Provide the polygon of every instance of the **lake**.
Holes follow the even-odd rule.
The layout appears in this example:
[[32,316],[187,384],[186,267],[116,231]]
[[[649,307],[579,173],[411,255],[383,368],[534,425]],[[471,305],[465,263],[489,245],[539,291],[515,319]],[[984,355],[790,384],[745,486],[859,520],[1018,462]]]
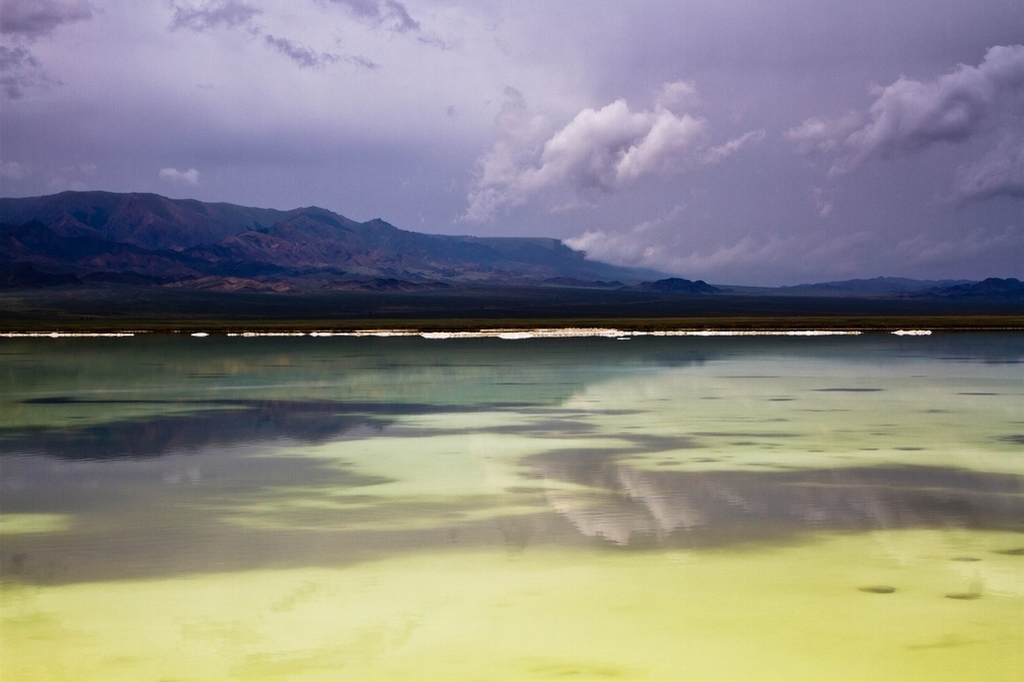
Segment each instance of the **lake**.
[[937,333],[930,336],[586,338],[257,337],[3,338],[0,345],[0,672],[3,680],[745,680],[1019,680],[1024,678],[1024,334]]

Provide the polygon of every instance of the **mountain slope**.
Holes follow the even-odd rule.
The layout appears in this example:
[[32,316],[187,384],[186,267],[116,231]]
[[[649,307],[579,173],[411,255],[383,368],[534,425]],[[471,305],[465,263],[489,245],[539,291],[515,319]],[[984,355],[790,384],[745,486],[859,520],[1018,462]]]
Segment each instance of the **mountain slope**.
[[341,288],[360,282],[385,279],[412,282],[439,282],[538,283],[555,278],[570,278],[584,283],[611,280],[638,282],[661,273],[618,267],[593,261],[552,238],[488,238],[434,235],[405,231],[377,219],[362,224],[316,206],[285,211],[185,200],[174,200],[154,194],[121,194],[106,192],[64,192],[53,196],[0,200],[0,262],[51,275],[70,275],[87,279],[125,277],[186,285],[192,280],[208,287],[215,278],[257,278],[264,286],[271,279],[289,283],[275,288]]
[[137,193],[123,194],[107,192],[68,192],[55,195],[21,199],[0,198],[0,222],[19,223],[37,221],[49,226],[62,221],[92,228],[103,238],[151,249],[180,249],[205,243],[212,243],[238,232],[272,224],[286,214],[282,211],[243,207],[220,203],[208,204],[193,200],[173,200],[154,194]]

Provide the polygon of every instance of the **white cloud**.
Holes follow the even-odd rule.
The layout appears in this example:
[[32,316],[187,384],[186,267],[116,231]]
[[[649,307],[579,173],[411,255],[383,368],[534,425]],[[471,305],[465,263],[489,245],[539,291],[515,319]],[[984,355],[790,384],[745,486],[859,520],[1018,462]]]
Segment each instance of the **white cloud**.
[[705,153],[702,160],[706,163],[717,163],[732,155],[744,147],[750,144],[755,144],[765,139],[766,133],[764,129],[760,129],[747,132],[740,136],[721,145],[712,148]]
[[685,208],[679,204],[651,220],[645,221],[623,232],[616,232],[600,230],[589,230],[577,237],[563,240],[570,248],[586,252],[588,259],[614,263],[622,265],[663,269],[669,267],[670,261],[665,256],[674,250],[672,235],[678,233],[678,225]]
[[810,118],[806,120],[799,126],[787,131],[786,138],[795,143],[799,152],[804,155],[815,151],[822,152],[834,152],[839,150],[841,142],[850,134],[864,125],[864,117],[861,113],[853,111],[838,119],[828,121],[817,118]]
[[541,143],[537,134],[545,130],[545,118],[528,116],[522,96],[513,90],[498,120],[498,139],[491,151],[481,157],[479,173],[469,195],[469,206],[464,216],[467,220],[488,220],[499,208],[517,206],[538,195],[569,196],[568,204],[593,201],[595,197],[621,191],[646,176],[664,176],[678,173],[697,163],[717,163],[749,143],[763,139],[764,131],[751,131],[718,147],[708,148],[706,140],[707,121],[684,113],[676,113],[660,102],[695,96],[695,92],[690,84],[672,83],[665,86],[653,109],[633,111],[625,100],[619,99],[599,109],[587,108]]
[[667,109],[657,108],[654,115],[653,122],[643,136],[631,144],[612,165],[615,173],[612,189],[617,189],[646,174],[669,173],[676,170],[704,131],[705,125],[703,120],[693,118],[686,114],[678,117]]
[[767,268],[790,259],[796,250],[806,250],[808,246],[791,237],[744,235],[733,243],[717,246],[710,249],[698,249],[686,245],[681,227],[676,225],[675,214],[640,224],[624,232],[594,230],[564,242],[572,248],[585,251],[588,258],[622,265],[651,268],[690,278],[736,273],[749,268]]
[[200,173],[194,168],[183,171],[168,167],[169,168],[162,168],[159,172],[159,177],[164,180],[177,184],[184,185],[196,185],[199,179]]
[[687,81],[678,81],[664,85],[656,100],[656,105],[672,111],[684,110],[696,106],[699,102],[698,94],[694,83]]
[[477,180],[469,196],[469,205],[464,218],[473,221],[488,220],[501,205],[515,205],[525,200],[522,196],[516,198],[508,191],[516,182],[521,169],[530,163],[551,131],[551,126],[544,116],[530,114],[522,94],[513,87],[505,87],[505,102],[496,119],[497,139],[492,149],[479,160],[479,170]]
[[619,189],[642,175],[664,169],[679,159],[703,130],[704,122],[685,115],[679,117],[667,110],[633,112],[621,98],[599,110],[585,109],[545,143],[539,165],[523,169],[517,179],[515,191],[534,193],[548,188],[565,187],[584,193],[594,190],[609,192]]
[[958,143],[989,136],[997,140],[994,148],[979,162],[959,169],[955,192],[957,201],[991,197],[1000,194],[1024,197],[1024,45],[991,47],[979,66],[958,65],[953,71],[926,83],[902,77],[891,85],[874,89],[876,99],[865,114],[853,112],[837,120],[808,119],[785,134],[802,153],[822,152],[839,154],[830,168],[830,175],[837,176],[853,171],[868,162],[913,155],[939,143]]
[[[685,277],[734,282],[767,281],[777,278],[780,266],[786,264],[787,274],[847,270],[852,273],[862,266],[860,253],[877,242],[877,236],[864,231],[851,231],[846,233],[822,232],[812,235],[772,233],[735,235],[732,239],[710,239],[697,228],[699,217],[689,213],[685,207],[677,205],[673,209],[625,230],[588,230],[577,237],[564,240],[572,249],[586,251],[587,258],[626,266],[650,268]],[[836,269],[835,262],[845,263]]]
[[675,211],[622,232],[598,230],[591,230],[578,237],[564,240],[571,248],[585,251],[588,258],[621,265],[651,268],[686,277],[704,277],[738,272],[751,267],[768,268],[792,257],[795,250],[808,248],[791,237],[744,235],[733,243],[717,246],[710,249],[699,249],[687,245],[684,238],[685,230],[678,223],[679,212]]

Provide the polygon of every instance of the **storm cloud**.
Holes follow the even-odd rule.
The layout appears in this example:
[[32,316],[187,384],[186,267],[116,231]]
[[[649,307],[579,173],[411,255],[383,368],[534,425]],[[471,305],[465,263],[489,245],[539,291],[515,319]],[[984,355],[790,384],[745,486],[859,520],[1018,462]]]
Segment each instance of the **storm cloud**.
[[404,5],[396,0],[328,0],[333,4],[343,6],[357,17],[368,20],[377,25],[399,33],[404,33],[412,31],[420,31],[420,23],[413,19]]
[[0,5],[0,34],[7,36],[6,45],[0,45],[0,90],[8,99],[21,99],[31,88],[45,88],[60,82],[50,76],[40,62],[29,49],[28,45],[51,34],[61,25],[93,19],[93,10],[89,2],[82,0],[5,0]]
[[269,34],[264,36],[264,42],[271,47],[295,62],[301,67],[314,68],[339,61],[339,56],[331,53],[319,53],[285,38],[279,38]]
[[1016,198],[1024,198],[1024,130],[1005,131],[996,146],[980,160],[958,170],[955,186],[954,199],[959,202],[979,201],[1001,195]]
[[50,80],[42,70],[39,62],[24,45],[11,48],[0,46],[0,88],[6,97],[13,99],[21,98],[28,87],[47,84]]
[[953,71],[926,82],[901,77],[889,86],[873,88],[875,100],[866,113],[852,112],[836,120],[808,119],[785,134],[804,154],[816,151],[838,154],[829,171],[832,177],[848,173],[870,162],[918,154],[935,145],[961,143],[983,136],[995,137],[996,143],[984,158],[958,172],[955,193],[959,201],[978,200],[1002,194],[1024,196],[1024,169],[1022,145],[1024,138],[1024,45],[992,46],[978,66],[958,65]]
[[59,26],[63,24],[93,19],[93,11],[90,3],[84,0],[5,0],[0,6],[0,33],[35,38],[50,34]]

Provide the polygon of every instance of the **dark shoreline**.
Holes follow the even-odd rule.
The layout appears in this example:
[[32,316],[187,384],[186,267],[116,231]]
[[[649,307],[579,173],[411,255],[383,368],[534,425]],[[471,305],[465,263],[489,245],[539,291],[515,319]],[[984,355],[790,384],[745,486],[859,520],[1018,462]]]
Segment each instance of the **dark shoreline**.
[[216,334],[316,333],[321,332],[341,334],[357,332],[476,332],[484,330],[523,331],[543,329],[611,329],[629,332],[790,332],[811,331],[885,333],[901,330],[926,330],[934,332],[1024,332],[1024,319],[993,316],[964,318],[902,317],[882,317],[871,319],[776,317],[748,318],[708,318],[580,319],[570,318],[466,320],[462,319],[379,319],[338,321],[334,320],[213,320],[179,319],[143,320],[30,320],[18,324],[5,321],[0,325],[0,335],[95,334],[140,333],[145,334],[183,334],[201,332]]
[[527,329],[563,327],[613,328],[631,331],[708,330],[806,330],[891,331],[901,329],[962,330],[1024,330],[1024,302],[1011,300],[950,300],[906,297],[806,296],[735,293],[699,295],[541,287],[481,287],[442,292],[379,292],[331,291],[303,294],[229,293],[116,285],[88,287],[58,287],[23,290],[0,290],[0,332],[195,332],[343,331],[394,329],[421,331],[476,331],[482,329]]

